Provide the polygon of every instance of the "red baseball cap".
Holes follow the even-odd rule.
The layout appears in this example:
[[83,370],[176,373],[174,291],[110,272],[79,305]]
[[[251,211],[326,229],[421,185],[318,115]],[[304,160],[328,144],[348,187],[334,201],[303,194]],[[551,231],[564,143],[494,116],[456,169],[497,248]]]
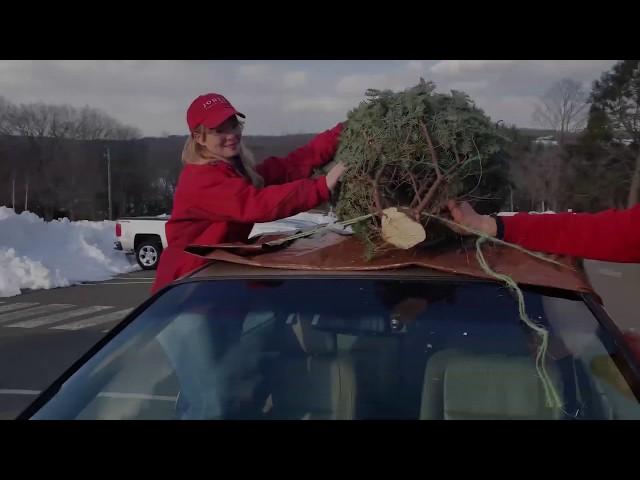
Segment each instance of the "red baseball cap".
[[245,119],[245,115],[237,111],[224,96],[214,93],[209,93],[196,98],[189,107],[187,111],[187,122],[190,130],[192,131],[201,124],[208,128],[215,128],[235,114]]

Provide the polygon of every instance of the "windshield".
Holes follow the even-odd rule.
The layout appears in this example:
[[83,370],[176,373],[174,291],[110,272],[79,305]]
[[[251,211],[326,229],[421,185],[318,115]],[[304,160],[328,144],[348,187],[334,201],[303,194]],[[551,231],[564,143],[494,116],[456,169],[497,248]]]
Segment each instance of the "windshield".
[[125,328],[64,383],[58,392],[32,417],[38,419],[630,419],[640,419],[640,405],[621,373],[615,347],[582,300],[551,297],[524,290],[528,315],[551,332],[545,366],[562,406],[549,405],[534,361],[539,347],[538,337],[519,318],[515,298],[504,288],[496,284],[362,279],[297,279],[276,281],[220,280],[185,283],[171,288]]

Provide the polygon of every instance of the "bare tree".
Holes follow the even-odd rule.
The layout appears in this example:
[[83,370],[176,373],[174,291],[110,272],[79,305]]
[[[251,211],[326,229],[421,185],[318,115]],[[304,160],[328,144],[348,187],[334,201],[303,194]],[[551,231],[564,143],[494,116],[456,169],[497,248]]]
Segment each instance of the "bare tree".
[[566,140],[567,133],[574,132],[584,127],[587,117],[587,108],[588,93],[578,81],[566,78],[557,82],[548,89],[540,99],[533,114],[534,121],[544,127],[553,129],[558,134],[558,144],[563,145]]
[[[67,178],[72,174],[69,168],[68,150],[71,144],[63,140],[129,140],[141,137],[139,129],[124,124],[110,116],[104,111],[86,106],[80,109],[67,105],[50,105],[41,102],[15,105],[0,97],[0,134],[22,137],[26,140],[26,150],[21,159],[12,159],[8,168],[11,182],[12,202],[15,190],[16,177],[20,176],[24,179],[25,209],[30,205],[42,209],[46,216],[52,216],[57,208],[61,206],[68,208],[74,199],[65,194],[65,185],[74,183]],[[80,166],[80,171],[85,171],[88,165]]]
[[117,125],[113,130],[112,134],[112,138],[118,140],[132,140],[140,138],[142,136],[141,132],[138,128],[130,126],[122,125]]
[[142,135],[137,128],[122,124],[117,120],[111,117],[106,113],[101,110],[87,106],[76,112],[75,127],[72,138],[83,140],[102,140],[106,139],[123,140],[128,140],[138,138]]
[[141,132],[137,128],[123,124],[109,115],[104,111],[86,106],[80,109],[75,108],[69,105],[50,105],[42,103],[36,103],[13,105],[0,96],[0,134],[9,134],[37,138],[49,137],[54,138],[66,138],[80,140],[128,140],[141,137]]
[[51,105],[49,107],[51,112],[50,115],[49,135],[54,138],[71,138],[75,125],[75,120],[76,112],[74,108],[68,105]]
[[9,134],[31,137],[44,137],[48,135],[50,120],[50,110],[47,105],[40,103],[24,104],[17,105],[9,104],[5,111],[4,118],[5,132]]
[[5,97],[0,96],[0,135],[8,135],[14,132],[12,126],[10,119],[12,109],[15,108],[11,103],[4,98]]
[[530,201],[530,208],[537,210],[543,210],[550,209],[556,211],[563,206],[563,196],[562,181],[566,172],[566,166],[559,147],[542,147],[530,152],[523,153],[512,161],[509,168],[511,180],[520,196]]

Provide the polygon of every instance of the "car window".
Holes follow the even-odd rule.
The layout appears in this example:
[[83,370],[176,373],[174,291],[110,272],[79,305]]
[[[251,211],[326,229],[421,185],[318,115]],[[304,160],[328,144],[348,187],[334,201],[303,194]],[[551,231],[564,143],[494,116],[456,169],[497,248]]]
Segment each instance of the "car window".
[[640,405],[619,369],[620,361],[616,347],[581,300],[541,295],[538,291],[524,290],[528,315],[551,332],[545,366],[562,403],[561,407],[549,406],[535,364],[539,338],[519,319],[516,301],[506,289],[493,283],[344,279],[293,279],[278,281],[222,280],[187,283],[170,288],[61,386],[33,418],[96,419],[597,419],[640,418]]

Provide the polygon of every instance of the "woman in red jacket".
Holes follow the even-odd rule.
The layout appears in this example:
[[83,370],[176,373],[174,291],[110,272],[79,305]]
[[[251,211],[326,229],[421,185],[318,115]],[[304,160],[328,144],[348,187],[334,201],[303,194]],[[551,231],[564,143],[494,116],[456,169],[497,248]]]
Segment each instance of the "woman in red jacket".
[[342,124],[320,134],[309,143],[283,158],[271,157],[255,167],[250,154],[241,141],[242,125],[237,117],[245,118],[222,95],[211,93],[197,97],[187,110],[187,121],[190,132],[182,153],[183,168],[176,187],[172,215],[165,227],[168,246],[162,253],[152,291],[154,293],[174,280],[205,264],[206,260],[184,252],[184,248],[190,244],[211,244],[247,240],[255,222],[268,222],[306,211],[328,200],[344,168],[341,164],[334,166],[326,176],[310,179],[313,169],[330,161],[336,151]]
[[[337,147],[341,124],[317,136],[309,143],[283,158],[271,157],[255,167],[249,152],[242,145],[242,125],[237,117],[245,118],[222,95],[211,93],[196,98],[187,111],[187,121],[190,132],[182,153],[183,168],[176,189],[171,217],[165,226],[168,246],[162,254],[152,292],[156,292],[176,279],[206,264],[206,260],[184,252],[188,244],[211,244],[247,240],[255,222],[265,222],[287,217],[310,209],[326,201],[344,170],[341,164],[334,166],[326,176],[310,179],[313,169],[323,165],[332,159]],[[238,349],[241,345],[231,340],[240,337],[245,317],[261,314],[245,306],[207,304],[193,306],[172,320],[157,337],[171,364],[180,384],[180,394],[176,406],[176,417],[185,419],[223,418],[237,399],[232,395],[235,376],[234,364],[224,360],[229,348]],[[257,352],[243,352],[245,356]]]

